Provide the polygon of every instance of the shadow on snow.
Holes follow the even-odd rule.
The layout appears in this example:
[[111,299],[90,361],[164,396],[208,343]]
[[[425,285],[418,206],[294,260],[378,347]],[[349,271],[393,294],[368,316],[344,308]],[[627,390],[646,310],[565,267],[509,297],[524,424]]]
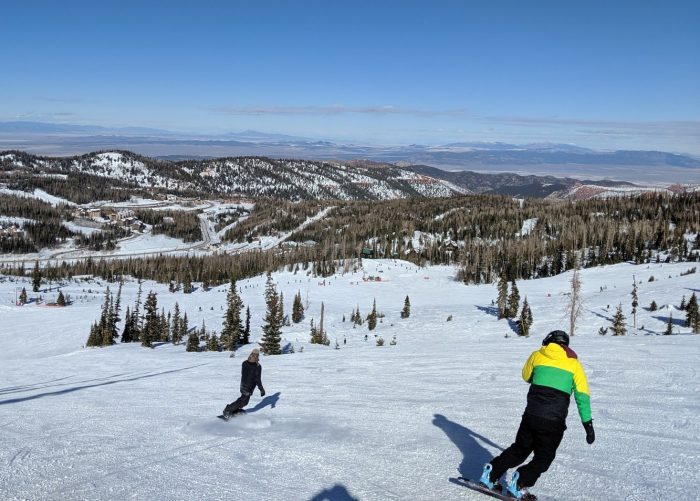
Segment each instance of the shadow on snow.
[[332,488],[323,490],[315,495],[308,500],[311,501],[359,501],[358,499],[352,496],[349,492],[346,487],[340,484],[335,484]]
[[451,421],[441,414],[435,414],[432,423],[443,431],[461,452],[463,457],[458,469],[461,476],[468,478],[479,478],[483,469],[484,464],[491,461],[493,456],[480,442],[497,449],[502,452],[504,449],[487,438],[457,423]]
[[247,414],[253,413],[259,411],[268,406],[273,409],[275,408],[282,392],[278,392],[272,395],[267,396],[262,400],[254,407],[250,409],[244,409]]
[[22,402],[50,396],[54,396],[66,394],[85,389],[125,382],[129,382],[183,371],[195,368],[207,364],[200,364],[192,366],[155,373],[108,381],[80,386],[54,391],[42,393],[25,397],[21,397],[10,399],[0,401],[0,405],[4,405]]

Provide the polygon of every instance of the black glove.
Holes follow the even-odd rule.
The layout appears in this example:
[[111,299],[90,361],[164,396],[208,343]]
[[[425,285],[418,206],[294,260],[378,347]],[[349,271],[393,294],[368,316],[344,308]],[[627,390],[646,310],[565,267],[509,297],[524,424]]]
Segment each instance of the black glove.
[[260,392],[261,397],[264,397],[265,395],[265,390],[263,389],[261,389]]
[[595,439],[595,434],[592,422],[592,420],[589,421],[584,423],[583,424],[584,428],[586,432],[586,440],[588,444],[590,444],[594,443]]

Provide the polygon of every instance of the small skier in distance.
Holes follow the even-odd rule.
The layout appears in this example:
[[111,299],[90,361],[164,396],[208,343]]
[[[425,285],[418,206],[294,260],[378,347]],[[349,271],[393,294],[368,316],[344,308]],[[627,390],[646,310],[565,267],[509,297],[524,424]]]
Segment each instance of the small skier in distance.
[[241,411],[249,402],[251,396],[256,387],[259,388],[261,397],[265,397],[265,392],[261,380],[261,375],[262,369],[259,363],[259,351],[257,348],[252,350],[247,360],[242,363],[242,371],[240,387],[241,396],[235,401],[226,406],[223,413],[223,418],[228,419],[237,413],[243,412]]
[[570,338],[564,331],[556,330],[549,333],[542,342],[542,347],[530,355],[522,370],[522,378],[531,385],[528,394],[526,408],[514,443],[500,455],[485,465],[480,481],[483,485],[492,490],[498,486],[501,477],[508,469],[521,465],[534,450],[534,456],[531,462],[518,468],[504,490],[514,498],[526,501],[537,500],[528,490],[549,467],[555,458],[556,451],[563,437],[571,393],[573,393],[586,434],[586,442],[591,445],[595,439],[590,406],[590,395],[585,374],[575,352],[568,348]]

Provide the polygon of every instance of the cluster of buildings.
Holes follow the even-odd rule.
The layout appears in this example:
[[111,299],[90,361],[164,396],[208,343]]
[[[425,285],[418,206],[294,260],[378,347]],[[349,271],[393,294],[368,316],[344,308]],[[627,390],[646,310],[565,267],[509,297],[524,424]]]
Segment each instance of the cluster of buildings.
[[0,237],[24,237],[25,233],[21,226],[16,223],[9,223],[0,221]]
[[144,230],[145,226],[135,215],[134,211],[129,209],[115,209],[107,207],[96,208],[94,207],[79,207],[74,210],[73,215],[77,223],[86,226],[98,227],[111,226],[121,226],[139,232]]

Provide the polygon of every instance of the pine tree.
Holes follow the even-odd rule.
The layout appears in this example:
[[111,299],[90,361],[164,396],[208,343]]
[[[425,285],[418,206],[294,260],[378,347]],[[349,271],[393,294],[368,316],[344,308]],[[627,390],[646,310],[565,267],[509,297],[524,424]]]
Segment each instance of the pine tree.
[[246,309],[246,314],[245,327],[243,333],[242,339],[241,340],[241,344],[249,344],[250,342],[250,322],[251,318],[250,309],[248,306]]
[[530,308],[526,297],[524,301],[520,316],[519,329],[519,336],[529,336],[531,326],[533,322],[532,312]]
[[128,306],[125,314],[125,318],[124,327],[121,338],[121,342],[123,343],[134,342],[134,334],[133,317]]
[[187,343],[186,350],[188,352],[196,352],[200,351],[199,348],[200,339],[196,328],[190,332]]
[[86,347],[92,347],[101,346],[101,338],[98,334],[98,325],[95,323],[93,323],[90,329],[89,336],[86,343]]
[[653,312],[656,311],[657,311],[658,307],[656,302],[654,301],[656,300],[652,300],[652,301],[649,307],[649,311]]
[[369,315],[367,316],[368,328],[371,331],[375,329],[377,324],[376,297],[373,302],[373,307]]
[[631,307],[632,305],[633,325],[636,329],[636,315],[638,303],[637,285],[636,280],[633,274],[633,288],[631,294],[632,298]]
[[279,311],[280,325],[284,325],[284,316],[285,318],[284,311],[284,297],[283,292],[279,292]]
[[143,331],[141,334],[141,342],[143,347],[152,347],[153,341],[159,340],[160,334],[159,325],[160,321],[157,309],[157,300],[156,293],[150,291],[144,304],[145,316],[145,321]]
[[404,302],[404,306],[402,310],[400,315],[403,319],[411,317],[410,316],[410,308],[411,308],[409,296],[407,295]]
[[673,321],[672,312],[671,314],[670,312],[668,321],[664,335],[672,335],[673,333]]
[[186,311],[180,325],[180,339],[183,339],[187,334],[189,330],[188,317]]
[[207,343],[207,351],[221,351],[221,345],[220,347],[219,339],[215,333],[213,333],[210,337]]
[[686,311],[686,317],[685,326],[692,328],[698,316],[700,316],[698,305],[697,297],[695,291],[693,293],[688,301],[685,309]]
[[176,301],[174,309],[174,313],[172,317],[171,324],[172,340],[173,344],[178,345],[182,341],[183,335],[181,331],[181,324],[182,320],[180,314],[180,310],[179,305]]
[[[679,308],[681,310],[685,310],[687,305],[686,304],[686,299],[684,294],[682,297],[682,299]],[[669,277],[670,279],[670,276]]]
[[262,352],[267,355],[277,355],[281,354],[281,323],[279,313],[279,297],[275,285],[272,280],[271,274],[268,273],[265,294],[265,298],[267,309],[265,319],[265,325],[263,325],[263,335],[260,343]]
[[59,291],[56,302],[58,306],[66,306],[66,301],[62,291]]
[[140,341],[142,328],[142,321],[140,313],[142,290],[142,283],[139,278],[139,285],[136,302],[133,310],[132,311],[132,329],[133,327],[132,338],[133,342]]
[[626,335],[627,332],[625,324],[625,317],[622,311],[622,306],[620,303],[616,311],[615,315],[613,317],[613,323],[611,328],[614,336],[619,336]]
[[507,300],[507,304],[506,309],[507,311],[506,316],[509,318],[513,318],[517,316],[520,305],[519,303],[520,299],[519,291],[516,284],[515,280],[512,280],[511,285],[511,290]]
[[23,287],[21,293],[20,291],[19,300],[20,304],[23,305],[27,303],[27,293],[25,288]]
[[225,351],[234,351],[240,340],[243,329],[241,319],[241,312],[243,305],[237,290],[236,282],[232,279],[227,297],[227,307],[224,319],[221,335],[221,340]]
[[502,274],[499,280],[498,287],[497,307],[498,309],[498,319],[506,318],[507,312],[508,288],[508,283],[506,279],[505,274]]
[[159,341],[164,342],[170,342],[170,323],[167,318],[165,314],[164,308],[163,308],[160,315],[159,320]]
[[300,291],[294,296],[292,311],[292,322],[299,323],[304,317],[304,310]]
[[109,287],[107,287],[105,293],[105,298],[103,304],[99,321],[97,325],[97,330],[96,334],[102,346],[109,346],[114,344],[114,335],[112,319],[113,321],[113,310],[111,293]]
[[36,260],[34,266],[32,273],[32,288],[33,292],[38,292],[41,286],[42,276],[38,260]]
[[184,282],[183,283],[183,291],[186,295],[191,293],[193,289],[192,282],[192,278],[190,273],[186,273]]
[[114,303],[114,307],[113,311],[114,317],[113,316],[114,339],[118,338],[117,331],[117,325],[121,320],[120,314],[121,312],[121,298],[123,282],[120,281],[118,291]]

